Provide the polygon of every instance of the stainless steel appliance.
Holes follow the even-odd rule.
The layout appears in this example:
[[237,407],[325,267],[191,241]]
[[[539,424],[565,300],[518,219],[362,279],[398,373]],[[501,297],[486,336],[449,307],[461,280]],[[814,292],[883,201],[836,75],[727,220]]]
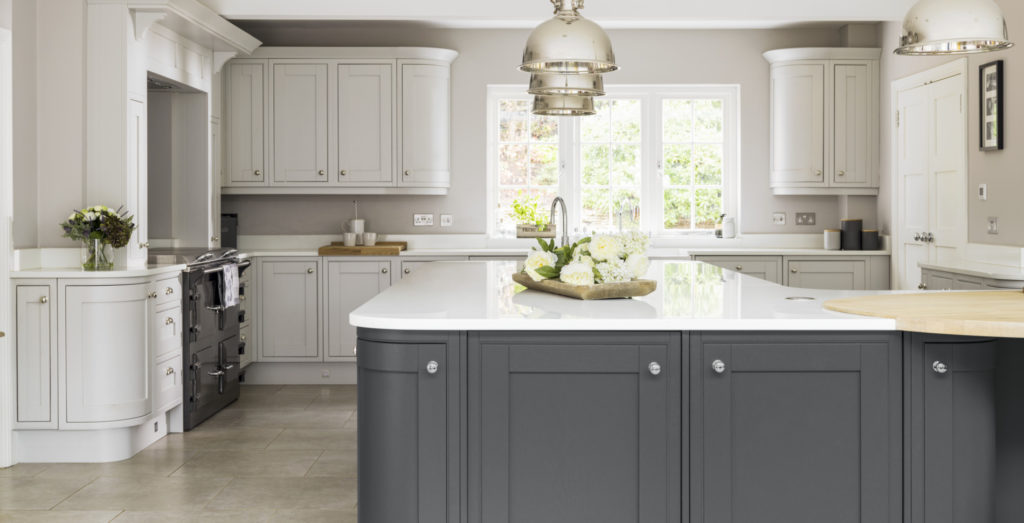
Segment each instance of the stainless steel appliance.
[[239,259],[237,249],[219,249],[201,254],[189,262],[182,275],[184,328],[183,333],[183,368],[187,369],[183,383],[183,427],[187,432],[239,398],[240,353],[246,349],[239,338],[240,312],[238,306],[225,307],[221,298],[220,285],[221,273],[227,264],[237,264],[240,273],[248,268],[251,262]]

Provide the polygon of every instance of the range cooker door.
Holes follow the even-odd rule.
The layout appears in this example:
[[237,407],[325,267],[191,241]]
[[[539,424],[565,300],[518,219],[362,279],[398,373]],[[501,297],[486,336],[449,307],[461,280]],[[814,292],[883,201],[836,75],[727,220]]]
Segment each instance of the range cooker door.
[[239,324],[239,307],[235,306],[226,309],[221,308],[218,289],[219,279],[216,273],[198,275],[196,282],[191,285],[189,290],[190,310],[190,325],[189,340],[193,341],[208,338],[223,338],[225,334],[231,335],[237,332]]
[[193,343],[189,365],[189,382],[190,388],[189,393],[190,411],[186,421],[186,429],[190,429],[219,410],[220,396],[219,392],[221,379],[219,372],[220,355],[217,342],[203,344]]

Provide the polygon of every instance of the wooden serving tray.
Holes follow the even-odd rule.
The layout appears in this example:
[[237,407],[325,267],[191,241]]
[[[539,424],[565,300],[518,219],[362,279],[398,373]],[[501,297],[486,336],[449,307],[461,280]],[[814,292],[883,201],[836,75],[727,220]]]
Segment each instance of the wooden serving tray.
[[515,282],[528,288],[578,299],[583,300],[594,300],[645,296],[653,292],[656,288],[657,282],[653,280],[634,280],[629,282],[596,284],[589,286],[580,286],[567,284],[560,281],[551,279],[538,281],[534,281],[531,277],[523,273],[515,273],[512,277]]
[[329,245],[320,247],[318,253],[321,256],[397,256],[402,251],[407,249],[407,242],[397,242],[381,241],[372,246],[344,246],[343,242],[333,242]]

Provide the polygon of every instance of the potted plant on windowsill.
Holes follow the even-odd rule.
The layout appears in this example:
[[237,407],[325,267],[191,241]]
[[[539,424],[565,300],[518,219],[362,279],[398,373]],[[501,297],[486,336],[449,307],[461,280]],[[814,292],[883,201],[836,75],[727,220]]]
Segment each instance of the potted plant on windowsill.
[[111,270],[114,264],[113,249],[123,248],[127,245],[136,226],[133,222],[133,217],[120,209],[114,210],[102,205],[96,205],[72,212],[66,221],[60,224],[64,232],[62,236],[83,242],[82,257],[82,269],[88,271],[98,271]]
[[555,238],[555,232],[553,224],[549,223],[549,217],[542,216],[537,197],[521,196],[513,200],[510,214],[516,223],[516,238]]

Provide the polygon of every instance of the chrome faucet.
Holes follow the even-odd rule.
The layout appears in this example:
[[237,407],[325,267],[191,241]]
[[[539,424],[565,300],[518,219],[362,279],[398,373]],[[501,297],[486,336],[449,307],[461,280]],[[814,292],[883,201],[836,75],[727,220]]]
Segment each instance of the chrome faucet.
[[549,216],[549,223],[553,223],[555,210],[560,204],[561,208],[561,225],[560,229],[561,235],[561,243],[563,247],[569,244],[569,237],[567,227],[567,209],[564,200],[560,197],[556,196],[552,203],[551,210]]

